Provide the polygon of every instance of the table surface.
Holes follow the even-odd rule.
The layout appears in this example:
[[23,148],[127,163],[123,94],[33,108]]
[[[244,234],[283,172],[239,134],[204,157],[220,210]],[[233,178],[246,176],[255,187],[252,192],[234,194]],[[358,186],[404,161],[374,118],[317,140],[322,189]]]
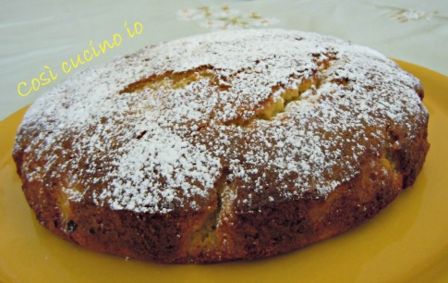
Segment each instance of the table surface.
[[[393,1],[380,0],[372,1],[347,0],[333,1],[328,0],[270,1],[247,0],[243,1],[178,1],[144,0],[127,1],[47,0],[34,1],[18,0],[12,1],[0,0],[0,84],[2,91],[0,98],[0,119],[3,119],[20,108],[30,103],[47,90],[81,69],[108,61],[117,56],[132,52],[148,44],[219,29],[272,27],[312,31],[335,36],[374,48],[389,56],[421,65],[447,75],[448,69],[448,0],[423,1],[419,0]],[[98,46],[103,40],[112,41],[112,36],[116,33],[123,35],[121,44],[77,68],[69,74],[64,74],[61,70],[61,62],[68,61],[89,48]],[[47,85],[25,96],[18,96],[17,87],[21,81],[30,85],[33,78],[39,77],[40,73],[46,70],[44,66],[48,66],[58,77]],[[127,34],[126,26],[133,32],[133,23],[141,23],[143,31],[131,39]]]

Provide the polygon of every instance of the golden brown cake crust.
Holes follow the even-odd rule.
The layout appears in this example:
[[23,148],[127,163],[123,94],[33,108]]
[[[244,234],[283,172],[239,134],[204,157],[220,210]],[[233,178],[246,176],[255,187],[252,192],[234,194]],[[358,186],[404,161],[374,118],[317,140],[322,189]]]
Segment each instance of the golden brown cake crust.
[[27,200],[40,222],[51,231],[78,244],[95,250],[134,258],[164,262],[214,262],[238,259],[255,259],[287,252],[342,233],[376,214],[414,181],[423,164],[428,149],[427,134],[428,113],[422,103],[423,91],[418,80],[376,51],[317,34],[279,30],[249,30],[236,32],[220,32],[154,45],[100,67],[88,70],[65,82],[37,100],[27,113],[18,132],[13,154]]

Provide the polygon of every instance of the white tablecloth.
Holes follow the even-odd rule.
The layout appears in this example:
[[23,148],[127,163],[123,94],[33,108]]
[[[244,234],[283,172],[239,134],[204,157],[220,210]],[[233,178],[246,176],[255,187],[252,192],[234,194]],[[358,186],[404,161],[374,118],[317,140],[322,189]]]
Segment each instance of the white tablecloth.
[[[402,1],[394,0],[361,1],[353,0],[341,0],[337,1],[323,0],[282,1],[278,0],[266,1],[182,1],[138,0],[134,1],[50,0],[33,1],[19,0],[12,1],[0,0],[0,80],[1,84],[0,119],[4,118],[21,107],[31,102],[46,90],[73,74],[64,74],[60,72],[61,62],[74,58],[92,45],[94,46],[106,39],[110,41],[114,33],[124,34],[120,45],[100,55],[76,70],[99,64],[120,55],[132,52],[149,43],[225,28],[274,27],[314,31],[339,37],[372,47],[391,57],[404,60],[430,68],[446,75],[448,71],[448,0],[423,1],[419,0]],[[59,71],[58,78],[38,91],[22,97],[17,94],[17,84],[23,81],[29,84],[31,80],[44,70],[44,65]],[[132,39],[126,36],[125,21],[130,26],[137,21],[143,23],[143,32]]]

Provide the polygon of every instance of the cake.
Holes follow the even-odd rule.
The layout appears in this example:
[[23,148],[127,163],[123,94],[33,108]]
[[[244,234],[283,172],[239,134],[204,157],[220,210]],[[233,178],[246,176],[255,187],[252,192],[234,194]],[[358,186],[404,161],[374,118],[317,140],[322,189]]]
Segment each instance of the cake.
[[372,217],[394,200],[399,193],[413,184],[422,166],[429,147],[427,140],[428,113],[422,102],[423,90],[420,81],[377,51],[332,37],[312,33],[275,29],[222,31],[151,45],[134,53],[77,73],[38,98],[28,110],[18,130],[13,155],[26,199],[41,224],[58,236],[93,250],[131,258],[168,263],[200,263],[262,258],[292,251],[342,233]]

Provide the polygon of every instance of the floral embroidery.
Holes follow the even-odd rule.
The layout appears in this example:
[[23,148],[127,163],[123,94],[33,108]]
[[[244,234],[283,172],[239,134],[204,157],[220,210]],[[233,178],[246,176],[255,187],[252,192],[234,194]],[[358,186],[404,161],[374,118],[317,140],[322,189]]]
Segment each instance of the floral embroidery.
[[177,11],[178,20],[191,21],[195,21],[202,27],[214,29],[233,29],[238,28],[261,27],[269,26],[277,23],[279,21],[274,18],[266,18],[255,12],[242,13],[238,10],[232,8],[228,5],[224,5],[219,7],[207,6],[202,6],[198,8],[188,8]]
[[409,10],[403,9],[397,9],[397,11],[391,16],[402,23],[414,20],[418,20],[423,19],[430,20],[433,16],[437,14],[437,12],[428,12],[410,9]]
[[448,20],[448,17],[439,13],[438,11],[425,11],[413,9],[407,9],[389,5],[385,5],[369,2],[371,1],[361,1],[367,4],[371,5],[377,8],[389,11],[389,16],[394,19],[402,23],[413,21],[424,20],[430,20],[436,18],[444,20]]

